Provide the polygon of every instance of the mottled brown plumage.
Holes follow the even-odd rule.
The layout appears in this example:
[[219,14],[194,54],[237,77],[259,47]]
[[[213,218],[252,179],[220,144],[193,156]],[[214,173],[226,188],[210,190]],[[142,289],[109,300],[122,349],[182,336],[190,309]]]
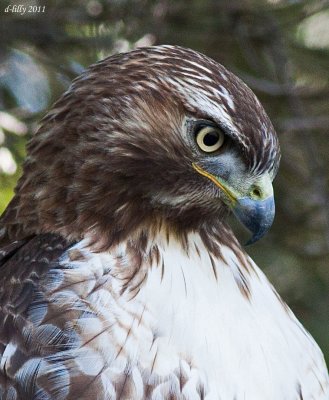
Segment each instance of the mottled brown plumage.
[[[225,221],[230,209],[259,239],[270,226],[274,210],[271,181],[277,172],[280,155],[277,137],[267,115],[250,89],[221,65],[195,51],[171,46],[158,46],[112,56],[88,68],[55,104],[28,145],[28,155],[13,199],[0,221],[0,400],[133,400],[231,400],[328,399],[328,377],[321,352],[240,245]],[[200,147],[196,138],[206,128],[212,133]],[[214,137],[222,139],[221,146],[212,151]]]
[[[178,227],[194,227],[208,221],[221,220],[217,214],[226,212],[218,202],[204,206],[201,202],[208,184],[190,168],[193,161],[190,150],[180,138],[181,126],[186,115],[208,120],[210,116],[190,102],[185,93],[175,86],[189,64],[190,58],[194,62],[201,61],[200,66],[194,66],[195,72],[201,75],[200,84],[205,83],[207,94],[221,86],[234,96],[235,110],[231,109],[224,95],[221,100],[233,119],[239,133],[229,132],[235,141],[234,145],[250,171],[276,170],[279,157],[277,140],[272,125],[254,96],[248,88],[228,71],[211,60],[191,51],[175,48],[165,57],[159,59],[157,50],[142,49],[125,55],[115,56],[95,64],[77,79],[42,121],[40,128],[28,146],[28,158],[24,165],[24,173],[18,184],[15,197],[2,220],[7,227],[10,240],[26,236],[31,233],[58,232],[77,240],[92,226],[95,231],[96,240],[103,239],[105,246],[125,236],[146,220],[153,222],[158,217],[170,220]],[[189,195],[190,201],[182,210],[151,203],[150,195],[155,194]],[[265,147],[261,142],[265,142],[266,134],[271,139]],[[219,100],[217,93],[209,98],[215,102]],[[206,62],[208,73],[201,66]],[[197,190],[191,193],[193,185]],[[209,81],[203,81],[209,75]],[[164,165],[167,173],[163,174]],[[222,121],[214,121],[222,125]]]

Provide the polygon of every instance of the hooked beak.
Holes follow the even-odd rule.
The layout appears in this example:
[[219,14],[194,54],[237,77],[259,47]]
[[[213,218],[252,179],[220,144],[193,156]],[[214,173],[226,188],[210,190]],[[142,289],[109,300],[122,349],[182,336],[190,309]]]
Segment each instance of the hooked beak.
[[275,213],[275,208],[274,197],[272,196],[262,200],[255,200],[245,197],[238,199],[234,207],[232,207],[232,211],[239,221],[252,233],[252,237],[247,241],[246,246],[254,243],[263,237],[267,232],[271,226],[273,222]]
[[224,202],[231,208],[233,213],[240,222],[252,233],[252,236],[245,245],[253,244],[265,235],[273,223],[275,212],[275,207],[272,184],[270,177],[267,174],[260,178],[253,184],[251,189],[244,194],[240,194],[234,189],[229,187],[227,183],[219,177],[212,175],[194,163],[193,168],[200,174],[211,180],[215,185],[219,187],[224,194]]

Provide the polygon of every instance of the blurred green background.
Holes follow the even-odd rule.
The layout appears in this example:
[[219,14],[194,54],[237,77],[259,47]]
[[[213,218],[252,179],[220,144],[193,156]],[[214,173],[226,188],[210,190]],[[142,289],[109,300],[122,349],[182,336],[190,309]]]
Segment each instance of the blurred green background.
[[[297,1],[273,0],[154,0],[20,1],[1,2],[0,39],[0,214],[12,196],[15,183],[21,172],[21,165],[25,155],[25,143],[37,127],[38,121],[54,101],[68,86],[71,80],[91,63],[113,53],[125,51],[141,46],[156,44],[177,44],[198,50],[214,58],[243,79],[257,94],[270,116],[279,134],[283,156],[280,170],[275,182],[277,214],[273,228],[266,238],[247,250],[264,270],[281,294],[319,343],[329,360],[329,192],[328,187],[329,153],[329,2],[321,0]],[[37,6],[34,12],[14,12],[12,5]]]

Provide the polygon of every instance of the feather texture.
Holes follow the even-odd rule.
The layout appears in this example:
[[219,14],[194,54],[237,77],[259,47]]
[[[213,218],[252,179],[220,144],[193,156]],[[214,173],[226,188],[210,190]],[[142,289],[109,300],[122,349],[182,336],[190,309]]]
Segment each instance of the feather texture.
[[[38,131],[29,144],[27,160],[14,197],[0,221],[0,400],[214,400],[326,400],[329,396],[328,374],[321,351],[240,245],[224,220],[230,211],[224,193],[216,183],[216,174],[234,186],[235,192],[249,195],[253,183],[265,176],[268,182],[275,177],[280,157],[278,141],[272,125],[257,99],[247,86],[221,65],[194,51],[172,46],[158,46],[113,56],[92,66],[78,78],[44,118]],[[196,127],[201,123],[214,127],[225,136],[222,147],[214,154],[206,154],[198,149],[195,141]],[[198,174],[193,164],[209,171],[203,176]]]
[[[328,385],[323,358],[317,346],[280,299],[259,269],[241,250],[221,246],[222,258],[212,262],[201,238],[196,234],[187,235],[187,249],[184,253],[176,239],[161,231],[154,237],[150,237],[147,248],[141,254],[134,242],[122,243],[106,253],[94,253],[83,241],[58,255],[63,246],[62,240],[43,236],[36,244],[47,244],[49,262],[39,276],[39,284],[27,303],[24,290],[17,296],[27,305],[24,321],[18,312],[11,328],[19,323],[19,329],[11,334],[1,360],[1,372],[7,383],[1,386],[3,399],[11,398],[9,393],[15,393],[15,399],[154,399],[280,399],[327,399]],[[35,262],[25,261],[23,265],[28,276],[36,274],[45,257],[32,256]],[[241,291],[240,279],[241,274],[248,289],[248,297]],[[27,249],[22,248],[16,255],[22,257]],[[242,257],[247,268],[242,267],[238,260]],[[156,247],[158,256],[151,256]]]

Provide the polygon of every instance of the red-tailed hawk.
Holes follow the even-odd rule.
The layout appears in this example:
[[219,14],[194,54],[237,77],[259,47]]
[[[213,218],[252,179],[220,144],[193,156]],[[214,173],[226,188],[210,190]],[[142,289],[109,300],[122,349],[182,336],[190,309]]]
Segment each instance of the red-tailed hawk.
[[152,400],[317,400],[329,398],[328,376],[321,351],[240,245],[225,221],[230,209],[252,233],[251,243],[264,235],[272,223],[274,212],[272,181],[278,168],[279,146],[275,132],[265,112],[250,89],[221,65],[194,51],[172,46],[161,46],[142,49],[110,57],[88,68],[71,86],[42,121],[41,127],[29,143],[27,160],[14,197],[1,220],[0,280],[0,400]]

